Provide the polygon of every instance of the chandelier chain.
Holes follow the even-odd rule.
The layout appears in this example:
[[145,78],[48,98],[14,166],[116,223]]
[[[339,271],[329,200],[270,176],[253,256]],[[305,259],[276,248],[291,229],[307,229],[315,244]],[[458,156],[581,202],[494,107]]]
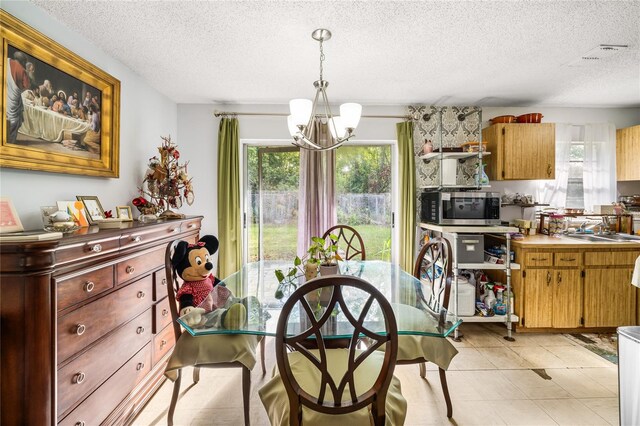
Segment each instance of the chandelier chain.
[[323,80],[323,61],[325,60],[325,56],[323,50],[323,42],[322,38],[319,42],[320,46],[320,80]]

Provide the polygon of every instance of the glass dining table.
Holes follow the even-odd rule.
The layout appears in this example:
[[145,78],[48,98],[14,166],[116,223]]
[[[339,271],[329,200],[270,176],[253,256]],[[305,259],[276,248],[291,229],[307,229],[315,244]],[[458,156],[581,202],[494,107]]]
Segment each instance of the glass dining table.
[[[447,337],[462,321],[446,311],[433,296],[427,279],[419,280],[392,263],[374,260],[340,262],[339,274],[359,277],[376,287],[391,304],[396,320],[399,335]],[[286,269],[290,264],[284,261],[261,261],[246,264],[238,271],[221,282],[233,295],[233,301],[244,305],[247,313],[246,320],[232,327],[222,326],[218,320],[220,312],[207,312],[195,321],[191,313],[178,318],[178,322],[193,336],[216,334],[246,334],[268,336],[275,336],[280,311],[290,291],[295,290],[295,285],[304,285],[301,281],[283,289],[274,274],[277,269]],[[333,319],[324,326],[323,339],[341,339],[353,337],[353,326],[342,313],[339,306],[331,306]],[[354,287],[344,286],[342,294],[348,310],[354,313],[360,312],[366,303],[368,294]],[[366,313],[364,323],[368,330],[383,334],[386,330],[381,308],[373,306]],[[287,334],[295,335],[307,328],[306,314],[300,315],[302,308],[290,315],[287,327]],[[315,312],[321,316],[331,295],[324,295],[319,291],[315,300],[307,299]],[[305,277],[299,277],[303,282]]]

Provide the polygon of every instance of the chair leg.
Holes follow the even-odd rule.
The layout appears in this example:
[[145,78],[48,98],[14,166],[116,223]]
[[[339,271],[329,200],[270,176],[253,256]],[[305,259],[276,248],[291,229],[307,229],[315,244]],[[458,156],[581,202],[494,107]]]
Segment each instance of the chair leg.
[[446,378],[446,372],[443,368],[439,368],[439,373],[441,384],[443,391],[447,408],[447,417],[450,418],[452,417],[452,405],[448,389]]
[[173,417],[178,398],[179,396],[182,372],[181,370],[177,370],[177,377],[175,381],[171,400],[167,418],[167,422],[168,426],[173,426]]
[[199,382],[200,376],[200,367],[194,367],[193,372],[193,380],[194,384],[197,384]]
[[426,364],[425,362],[421,362],[419,365],[420,370],[420,374],[421,378],[426,379]]
[[266,336],[263,336],[260,343],[261,359],[261,364],[263,376],[266,375],[265,358],[265,348],[266,344],[265,342],[266,340]]
[[248,368],[243,366],[242,369],[243,370],[242,377],[243,382],[242,384],[243,396],[244,418],[244,422],[245,426],[250,426],[250,399],[251,377],[251,372]]

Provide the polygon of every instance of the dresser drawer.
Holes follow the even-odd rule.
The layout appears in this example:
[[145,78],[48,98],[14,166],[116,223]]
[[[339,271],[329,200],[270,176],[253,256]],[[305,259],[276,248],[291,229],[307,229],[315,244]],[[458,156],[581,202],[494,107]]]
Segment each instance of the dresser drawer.
[[581,253],[572,252],[574,253],[554,253],[554,266],[581,266]]
[[167,290],[167,283],[166,272],[164,268],[159,270],[154,273],[154,291],[153,300],[157,301],[162,299],[168,295]]
[[135,387],[151,370],[151,344],[148,344],[130,359],[114,374],[58,424],[60,425],[69,426],[87,425],[85,426],[97,425],[104,421],[114,408],[114,406],[125,398]]
[[178,222],[172,222],[170,221],[166,223],[151,229],[143,229],[131,230],[131,232],[123,233],[120,238],[120,247],[126,249],[131,247],[138,246],[161,239],[170,237],[173,235],[178,235],[181,230],[181,224]]
[[56,262],[59,264],[63,264],[71,261],[76,262],[100,256],[106,253],[117,251],[120,247],[120,237],[117,235],[111,237],[85,241],[80,243],[61,246],[56,253]]
[[170,324],[153,337],[153,365],[155,365],[172,349],[175,344],[175,335],[173,326]]
[[140,315],[103,339],[82,355],[58,370],[58,414],[62,416],[75,404],[98,387],[143,347],[150,342],[152,334],[152,313],[150,308]]
[[58,327],[57,333],[58,341],[58,362],[62,362],[75,353],[86,347],[118,326],[128,321],[151,306],[152,276],[148,275],[147,277],[124,287],[59,318],[57,323]]
[[153,332],[156,333],[172,322],[172,319],[170,309],[169,298],[167,297],[153,306]]
[[525,253],[525,264],[527,267],[538,266],[553,266],[553,253],[545,252],[538,253]]
[[[165,249],[163,248],[147,252],[144,252],[137,256],[128,258],[117,264],[116,268],[117,276],[117,283],[120,284],[127,282],[143,275],[151,271],[152,270],[164,265],[164,257]],[[152,297],[152,292],[148,294]]]
[[114,266],[109,266],[70,277],[63,277],[57,280],[56,288],[57,286],[58,311],[64,310],[68,307],[113,288],[114,284]]

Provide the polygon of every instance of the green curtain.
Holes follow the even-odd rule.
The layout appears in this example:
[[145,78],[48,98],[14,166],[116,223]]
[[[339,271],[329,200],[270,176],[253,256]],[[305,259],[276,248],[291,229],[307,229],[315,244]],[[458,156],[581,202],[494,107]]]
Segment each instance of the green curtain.
[[413,134],[413,121],[409,121],[396,124],[398,150],[399,156],[399,216],[398,220],[399,232],[399,263],[402,268],[409,273],[413,273],[415,233],[416,186],[415,171],[415,164]]
[[220,244],[218,256],[218,278],[223,279],[240,269],[242,260],[242,246],[240,200],[239,127],[237,118],[222,118],[220,121],[218,137],[218,237]]

